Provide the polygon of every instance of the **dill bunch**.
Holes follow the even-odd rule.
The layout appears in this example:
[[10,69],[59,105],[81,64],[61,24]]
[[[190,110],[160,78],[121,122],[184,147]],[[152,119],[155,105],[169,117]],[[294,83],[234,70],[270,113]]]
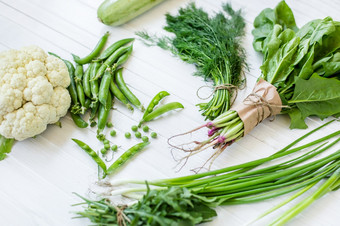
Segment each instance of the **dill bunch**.
[[151,46],[158,46],[166,50],[170,51],[184,61],[195,65],[197,69],[195,75],[202,76],[205,80],[209,80],[213,82],[214,90],[214,94],[208,103],[202,103],[198,104],[203,116],[211,120],[215,118],[229,109],[232,103],[233,89],[241,86],[244,82],[244,78],[242,75],[242,69],[246,66],[245,59],[246,58],[244,49],[240,44],[240,40],[244,33],[245,23],[240,11],[234,11],[230,4],[222,4],[223,11],[219,12],[210,17],[203,9],[196,7],[195,3],[190,3],[184,8],[179,9],[178,15],[174,16],[166,13],[166,23],[165,30],[174,34],[174,38],[166,36],[160,37],[150,35],[145,31],[135,33],[143,39],[145,44]]

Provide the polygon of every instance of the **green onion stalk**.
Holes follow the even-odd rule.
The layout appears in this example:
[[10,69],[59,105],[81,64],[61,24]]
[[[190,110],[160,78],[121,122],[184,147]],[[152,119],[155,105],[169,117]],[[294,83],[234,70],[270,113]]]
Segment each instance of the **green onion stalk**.
[[[108,200],[114,196],[121,195],[129,197],[139,197],[138,202],[128,206],[118,205],[118,209],[127,208],[121,211],[120,215],[125,214],[128,222],[134,223],[143,222],[148,219],[151,226],[155,219],[148,217],[167,213],[166,209],[176,208],[178,213],[167,217],[174,219],[181,218],[181,205],[185,205],[191,201],[212,209],[220,205],[232,205],[259,202],[293,192],[299,194],[320,182],[326,180],[325,185],[310,199],[293,210],[290,219],[301,210],[328,191],[334,190],[339,187],[340,155],[340,150],[326,154],[329,149],[339,144],[340,131],[337,131],[302,145],[296,146],[301,141],[330,123],[328,122],[301,137],[277,152],[267,157],[220,169],[181,177],[148,181],[140,180],[123,180],[103,183],[110,190],[109,195],[105,194],[106,201],[101,201],[100,206],[101,210],[97,210],[96,204],[92,201],[85,200],[85,210],[77,213],[79,217],[85,217],[90,218],[92,222],[97,223],[102,219],[101,223],[108,223],[104,218],[110,218],[115,223],[114,218],[118,217],[117,210],[106,212],[115,208]],[[174,200],[167,199],[176,191],[190,199],[185,201],[178,197]],[[128,185],[128,188],[118,189],[118,186]],[[286,222],[286,218],[279,221]],[[144,192],[145,196],[140,197]],[[284,157],[289,156],[288,160]],[[151,192],[153,196],[149,197]]]
[[[299,29],[296,25],[293,13],[286,3],[282,1],[273,9],[265,9],[255,18],[253,34],[254,38],[253,46],[255,50],[263,54],[263,63],[260,68],[262,72],[259,81],[263,80],[275,90],[271,92],[278,96],[281,103],[274,105],[264,96],[259,96],[253,92],[240,104],[244,105],[249,96],[256,97],[252,103],[257,110],[253,114],[258,114],[265,109],[270,110],[274,107],[281,107],[277,114],[288,114],[291,120],[290,129],[296,128],[303,129],[308,128],[304,120],[309,116],[316,116],[322,119],[327,117],[340,115],[340,82],[339,78],[340,68],[340,21],[334,21],[329,17],[310,21]],[[197,129],[208,128],[208,139],[201,141],[195,141],[196,146],[186,151],[199,152],[211,146],[218,148],[217,153],[224,149],[232,143],[240,139],[246,135],[245,131],[246,125],[238,110],[230,109]],[[173,145],[174,148],[183,149],[182,147]],[[259,123],[265,118],[260,118]]]

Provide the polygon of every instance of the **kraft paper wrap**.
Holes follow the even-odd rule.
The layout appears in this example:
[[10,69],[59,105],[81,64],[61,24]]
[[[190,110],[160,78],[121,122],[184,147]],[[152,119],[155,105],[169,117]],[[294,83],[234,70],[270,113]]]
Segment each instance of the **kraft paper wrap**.
[[276,115],[280,113],[282,106],[281,98],[273,85],[262,79],[260,79],[256,84],[252,92],[242,103],[237,105],[230,109],[237,111],[240,118],[244,124],[244,135],[250,132],[255,126],[268,117]]

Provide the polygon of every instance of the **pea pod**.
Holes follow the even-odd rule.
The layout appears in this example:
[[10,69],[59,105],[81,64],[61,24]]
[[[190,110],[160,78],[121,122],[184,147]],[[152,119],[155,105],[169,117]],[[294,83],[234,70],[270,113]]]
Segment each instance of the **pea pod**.
[[111,79],[110,85],[110,89],[113,95],[120,101],[127,106],[128,109],[133,111],[133,108],[129,103],[127,99],[124,95],[119,89],[114,82],[114,79]]
[[95,76],[100,66],[100,63],[96,62],[93,66],[91,71],[90,82],[91,93],[93,101],[96,102],[98,101],[99,85],[99,81],[94,79]]
[[78,126],[80,128],[86,128],[88,125],[88,123],[82,119],[80,115],[79,114],[75,114],[71,112],[72,113],[70,113],[73,120],[77,127]]
[[91,107],[91,111],[89,120],[91,128],[92,127],[94,127],[96,125],[95,118],[97,114],[99,106],[99,102],[98,101],[94,103],[93,103]]
[[92,101],[90,99],[86,98],[85,101],[85,108],[88,109],[90,108],[91,104]]
[[115,64],[113,65],[112,70],[115,70],[124,64],[129,58],[133,50],[133,46],[131,45],[127,52],[120,56]]
[[115,74],[115,80],[119,89],[130,102],[132,104],[138,108],[143,112],[144,110],[144,108],[139,100],[130,90],[127,86],[123,78],[122,73],[123,68],[121,68],[117,70]]
[[95,60],[97,60],[101,61],[106,59],[113,53],[118,49],[126,44],[130,43],[130,42],[134,41],[134,38],[126,38],[128,39],[123,39],[118,41],[114,43],[102,52],[102,54]]
[[75,70],[73,64],[71,62],[64,60],[64,61],[67,66],[69,72],[70,78],[70,86],[68,88],[72,101],[73,105],[78,105],[78,96],[76,86],[74,79],[74,72]]
[[103,171],[104,173],[104,178],[106,175],[107,169],[106,165],[103,161],[94,150],[89,147],[88,145],[81,141],[77,139],[73,138],[72,139],[73,141],[89,155],[98,165]]
[[144,113],[143,118],[142,116],[143,120],[146,116],[147,115],[153,111],[154,109],[159,103],[163,98],[170,95],[168,92],[164,91],[160,91],[159,93],[154,96],[154,97],[150,102]]
[[93,64],[90,64],[86,70],[84,74],[83,81],[83,87],[85,95],[89,98],[91,98],[92,97],[90,83],[91,69],[92,71]]
[[106,102],[107,100],[106,107],[104,105],[100,104],[99,103],[98,118],[98,130],[100,131],[104,130],[109,114],[112,106],[112,99],[111,94],[112,93],[108,92],[108,96]]
[[141,121],[140,123],[141,123],[153,120],[155,118],[163,114],[172,110],[179,109],[183,109],[184,107],[181,103],[177,102],[172,102],[161,106],[154,110],[150,113],[145,116]]
[[148,142],[143,142],[135,145],[126,151],[107,169],[107,175],[109,175],[115,172],[124,164],[129,160],[136,154],[142,150],[143,148],[149,144],[151,144]]
[[90,54],[89,54],[83,58],[75,57],[75,55],[73,55],[74,57],[74,61],[79,64],[84,65],[82,64],[86,64],[92,61],[92,59],[93,59],[98,56],[101,51],[104,47],[108,38],[109,34],[109,32],[106,32],[101,38],[98,42],[97,44]]
[[107,68],[112,66],[118,58],[128,51],[128,50],[132,48],[132,46],[125,46],[121,47],[116,51],[110,55],[110,57],[105,60],[105,61],[100,67],[97,72],[95,78],[94,76],[93,80],[97,80],[97,79],[101,78],[101,77],[104,73]]
[[99,101],[106,109],[107,107],[107,101],[110,85],[112,79],[112,75],[110,69],[107,69],[104,74],[103,78],[101,79],[99,91],[98,98],[99,96]]

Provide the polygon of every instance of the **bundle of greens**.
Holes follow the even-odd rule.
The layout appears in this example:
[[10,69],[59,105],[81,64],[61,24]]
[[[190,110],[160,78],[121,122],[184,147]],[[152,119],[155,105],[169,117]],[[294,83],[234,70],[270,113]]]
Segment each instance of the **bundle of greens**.
[[278,114],[288,114],[291,119],[290,128],[298,128],[303,129],[308,128],[304,120],[309,116],[316,116],[322,119],[331,116],[338,116],[340,112],[340,22],[334,21],[329,17],[310,21],[301,28],[297,29],[293,13],[287,4],[283,0],[273,9],[266,8],[255,18],[253,31],[254,39],[253,45],[255,50],[263,53],[263,64],[261,68],[262,74],[252,93],[239,105],[221,115],[212,121],[198,128],[209,127],[208,140],[200,142],[195,140],[196,147],[189,147],[192,152],[198,152],[212,146],[217,148],[216,155],[228,146],[245,135],[259,123],[266,118]]
[[80,196],[84,200],[87,207],[82,211],[77,212],[79,218],[88,218],[97,225],[178,225],[195,225],[204,222],[209,221],[218,214],[209,206],[210,202],[204,197],[193,194],[186,188],[172,187],[166,190],[150,190],[148,186],[146,193],[139,202],[130,206],[125,205],[119,206],[115,206],[108,200],[103,199],[99,201],[93,201]]
[[[240,39],[244,34],[245,23],[240,11],[234,11],[229,4],[223,4],[223,11],[211,17],[202,9],[196,7],[193,2],[186,7],[179,10],[178,15],[174,16],[169,14],[166,15],[166,19],[167,25],[163,28],[167,31],[173,33],[175,37],[160,37],[151,36],[145,32],[137,32],[137,35],[143,38],[147,45],[156,45],[166,50],[170,51],[176,56],[187,62],[196,66],[198,71],[195,74],[213,82],[214,92],[212,99],[207,103],[202,103],[198,105],[206,118],[212,120],[230,108],[232,91],[243,84],[242,69],[245,65],[245,53],[240,44]],[[227,18],[226,14],[230,15]]]
[[[161,179],[147,182],[146,187],[144,180],[125,180],[105,184],[111,191],[110,198],[115,195],[125,195],[129,197],[137,197],[143,190],[147,194],[142,197],[138,203],[123,209],[122,207],[116,208],[107,201],[92,201],[85,199],[85,210],[77,213],[82,217],[87,217],[95,224],[100,225],[112,223],[113,224],[123,225],[118,219],[119,215],[124,215],[128,225],[168,225],[172,222],[177,223],[185,221],[190,225],[209,219],[216,214],[209,207],[215,207],[221,205],[231,205],[258,202],[276,197],[295,191],[300,194],[322,181],[326,181],[316,193],[307,198],[305,202],[292,210],[293,214],[278,220],[285,222],[325,193],[335,190],[339,187],[340,179],[340,149],[328,154],[324,153],[339,143],[340,130],[299,146],[294,146],[330,123],[330,121],[306,134],[272,155],[267,157],[213,171],[206,172],[182,177],[167,179]],[[130,184],[128,188],[117,189],[125,184]],[[151,191],[148,185],[152,186]],[[193,216],[197,219],[195,222]]]

